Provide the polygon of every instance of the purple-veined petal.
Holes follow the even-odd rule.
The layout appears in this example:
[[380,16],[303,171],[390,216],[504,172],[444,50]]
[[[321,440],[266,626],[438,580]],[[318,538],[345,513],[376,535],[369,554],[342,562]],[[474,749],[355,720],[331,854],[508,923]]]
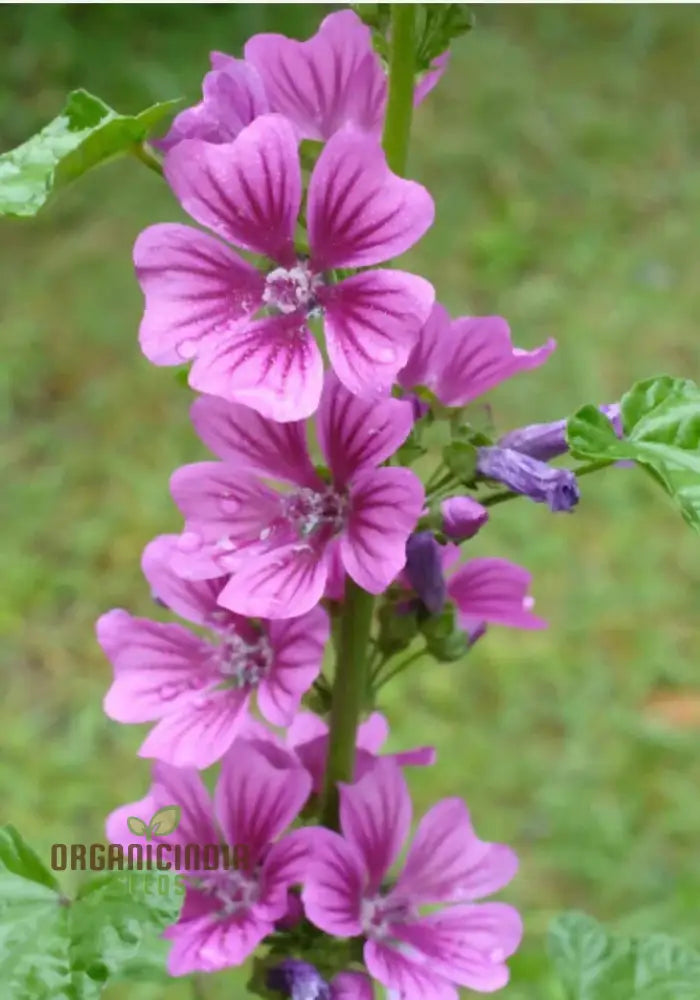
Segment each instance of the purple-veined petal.
[[208,625],[217,627],[221,624],[222,614],[217,602],[217,597],[225,582],[225,577],[194,581],[184,579],[175,573],[172,567],[173,558],[177,551],[179,535],[159,535],[146,545],[141,558],[142,571],[151,588],[152,596],[160,603],[186,620],[199,625]]
[[480,317],[461,317],[452,322],[450,331],[451,359],[444,367],[435,390],[440,401],[447,406],[463,406],[517,373],[535,368],[544,363],[555,348],[556,342],[551,338],[542,346],[531,351],[514,348],[511,342],[509,326],[503,318],[496,316]]
[[288,315],[276,315],[240,325],[235,333],[198,356],[190,372],[189,384],[199,391],[252,407],[263,416],[276,421],[297,421],[309,416],[316,410],[323,386],[323,363],[320,351],[301,314],[296,313]]
[[370,31],[355,13],[348,9],[330,14],[322,23],[317,34],[303,43],[277,34],[254,35],[245,46],[246,61],[255,67],[263,80],[271,108],[282,113],[294,123],[301,137],[324,141],[349,122],[366,130],[380,129],[386,97],[386,79],[377,55],[373,50]]
[[403,943],[420,951],[425,955],[431,969],[459,985],[481,992],[492,992],[505,986],[510,975],[504,960],[515,952],[522,937],[522,922],[515,908],[503,903],[483,903],[458,905],[422,916],[412,924],[402,924],[395,928],[395,933]]
[[223,759],[215,793],[215,812],[228,844],[246,844],[253,867],[264,849],[284,831],[298,815],[310,792],[311,778],[291,753],[275,747],[273,756],[262,753],[262,747],[242,739],[237,741]]
[[491,894],[504,887],[515,875],[518,865],[517,857],[511,849],[503,845],[483,842],[475,835],[465,803],[456,798],[449,798],[439,802],[429,810],[420,822],[409,851],[403,869],[393,890],[397,897],[410,899],[417,905],[430,903],[474,900]]
[[311,610],[321,599],[326,583],[328,567],[324,551],[302,542],[296,542],[259,555],[249,557],[233,575],[219,597],[219,604],[237,613],[252,617],[263,617],[273,619],[285,619],[299,616]]
[[333,285],[324,287],[319,293],[319,299],[324,309],[324,329],[330,363],[341,381],[351,392],[360,395],[374,396],[388,392],[399,371],[406,363],[421,328],[430,312],[434,299],[434,288],[424,279],[403,271],[388,269],[362,272]]
[[378,139],[366,133],[343,131],[335,134],[325,146],[315,166],[309,186],[307,215],[312,267],[317,272],[335,268],[371,266],[400,255],[420,239],[434,221],[434,203],[427,190],[418,183],[400,178],[389,169]]
[[545,629],[547,622],[531,613],[532,600],[527,596],[532,576],[523,568],[506,560],[494,558],[477,558],[469,561],[457,569],[448,581],[448,594],[457,606],[460,617],[527,629]]
[[141,819],[144,824],[148,824],[157,810],[174,805],[179,807],[181,812],[177,828],[171,833],[158,839],[169,844],[195,844],[217,843],[220,837],[213,824],[213,805],[196,769],[176,768],[161,762],[156,762],[153,767],[153,781],[148,795],[142,800],[120,807],[109,815],[106,826],[107,837],[110,842],[124,845],[146,843],[145,837],[134,834],[127,826],[127,818],[134,817]]
[[200,103],[181,112],[175,117],[166,136],[153,144],[158,148],[166,152],[185,139],[198,139],[212,143],[229,142],[236,138],[242,129],[257,117],[268,112],[269,107],[261,79],[254,68],[242,60],[233,58],[222,53],[211,53],[212,70],[205,75],[202,86],[203,99]]
[[183,700],[161,719],[148,735],[138,751],[139,756],[155,758],[177,767],[207,768],[220,759],[229,748],[238,734],[243,723],[250,694],[242,689],[228,689],[200,693]]
[[292,125],[280,115],[262,115],[244,128],[233,142],[216,145],[195,140],[183,140],[167,154],[164,166],[165,176],[185,211],[198,222],[237,246],[264,255],[285,266],[291,266],[295,260],[293,238],[301,201],[301,176],[296,139]]
[[374,594],[382,592],[404,567],[406,560],[406,542],[422,511],[424,502],[424,490],[420,481],[408,468],[382,468],[374,470],[364,470],[354,475],[351,486],[351,511],[345,533],[341,537],[341,552],[345,569],[358,585]]
[[213,647],[180,625],[162,623],[134,617],[124,610],[116,609],[101,616],[97,623],[97,638],[114,668],[115,678],[103,702],[104,711],[111,718],[123,723],[138,723],[158,719],[169,712],[176,701],[208,687],[217,676],[211,665]]
[[320,484],[308,454],[305,422],[280,423],[264,417],[250,407],[212,396],[201,396],[193,403],[190,413],[192,422],[199,437],[211,451],[230,466],[253,471],[273,479],[313,487]]
[[425,98],[434,88],[447,68],[450,60],[450,56],[449,49],[434,58],[430,67],[423,75],[415,87],[414,92],[414,107],[420,104]]
[[317,607],[299,618],[270,621],[268,633],[274,655],[273,668],[259,685],[257,697],[261,713],[272,725],[289,726],[299,708],[302,696],[309,690],[321,671],[324,648],[329,636],[329,620],[324,608]]
[[389,735],[389,725],[385,716],[378,712],[374,712],[358,727],[357,736],[357,746],[371,753],[376,755],[386,741]]
[[226,545],[222,547],[230,557],[234,554],[236,546],[246,547],[246,554],[250,549],[250,543],[255,543],[254,547],[262,548],[274,530],[275,522],[280,516],[280,496],[250,473],[243,473],[235,467],[222,462],[201,462],[181,467],[173,473],[170,483],[172,496],[186,520],[188,530],[198,533],[207,541],[226,540]]
[[408,389],[419,386],[425,386],[435,392],[444,369],[452,362],[452,347],[449,315],[444,306],[436,302],[421,330],[406,365],[399,374],[398,379],[401,385]]
[[412,810],[410,797],[404,776],[396,763],[387,757],[377,762],[374,768],[353,785],[339,783],[340,797],[340,822],[344,837],[359,853],[369,877],[367,891],[370,895],[378,890],[384,876],[396,860],[410,828]]
[[457,990],[442,976],[436,973],[430,964],[424,962],[420,964],[390,946],[370,940],[364,945],[364,956],[365,964],[372,977],[384,985],[390,996],[397,995],[403,1000],[458,1000]]
[[290,886],[302,883],[306,876],[309,865],[309,839],[304,828],[291,832],[272,845],[264,860],[260,876],[261,892],[258,904],[259,911],[267,918],[277,920],[284,916],[289,907],[288,893]]
[[261,942],[273,929],[270,921],[260,919],[253,908],[240,910],[233,915],[222,919],[220,915],[221,904],[212,903],[212,896],[196,893],[201,899],[202,916],[188,920],[180,920],[163,931],[163,936],[171,942],[171,949],[168,957],[167,970],[170,976],[176,977],[198,972],[211,973],[242,964],[255,950]]
[[347,484],[358,471],[378,466],[395,452],[410,434],[413,422],[410,404],[390,398],[377,401],[359,398],[346,389],[332,373],[327,373],[316,424],[320,448],[331,470],[334,483],[341,487]]
[[302,894],[302,899],[307,917],[313,924],[331,935],[343,938],[359,935],[362,930],[360,918],[365,876],[362,860],[356,849],[339,835],[323,828],[307,828],[306,832],[310,839],[310,863]]
[[177,365],[192,359],[205,345],[229,332],[241,318],[256,311],[262,304],[264,280],[258,271],[218,240],[189,226],[177,224],[158,224],[148,228],[139,235],[134,247],[134,262],[137,276],[145,298],[145,309],[139,332],[140,345],[148,360],[160,365]]

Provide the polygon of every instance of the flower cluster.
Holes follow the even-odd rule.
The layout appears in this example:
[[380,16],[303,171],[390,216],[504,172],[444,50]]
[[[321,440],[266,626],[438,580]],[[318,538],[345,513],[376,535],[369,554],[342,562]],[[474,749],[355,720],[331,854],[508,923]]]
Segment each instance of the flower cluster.
[[[459,545],[487,524],[489,500],[499,483],[555,510],[570,510],[579,498],[574,473],[546,462],[566,450],[561,427],[514,431],[498,442],[473,426],[467,407],[505,379],[543,364],[556,345],[550,340],[532,352],[513,347],[507,323],[500,316],[450,318],[427,279],[393,267],[377,268],[413,246],[433,223],[433,201],[424,186],[396,175],[387,164],[380,138],[387,102],[387,78],[366,26],[348,10],[329,15],[306,43],[266,34],[249,40],[242,61],[214,52],[199,104],[179,114],[163,141],[165,177],[184,210],[204,230],[180,224],[153,225],[137,239],[133,258],[146,303],[139,339],[144,354],[156,365],[189,365],[189,384],[201,393],[192,406],[191,423],[214,458],[177,469],[170,490],[185,521],[180,535],[162,535],[145,546],[142,569],[156,603],[194,626],[138,618],[119,608],[101,616],[96,634],[115,671],[104,710],[119,723],[154,723],[138,753],[155,761],[147,798],[116,810],[107,822],[112,843],[135,842],[126,820],[177,803],[182,818],[168,843],[246,844],[247,869],[193,867],[184,872],[186,895],[179,921],[168,929],[171,975],[214,971],[244,963],[263,943],[268,949],[263,988],[299,1000],[371,1000],[376,982],[402,1000],[452,1000],[458,986],[489,992],[504,986],[522,931],[519,914],[506,903],[481,901],[509,883],[518,865],[510,848],[478,839],[460,799],[438,801],[421,819],[399,870],[396,866],[411,825],[412,807],[403,769],[434,764],[430,746],[382,755],[389,726],[372,704],[381,685],[403,665],[394,658],[421,636],[427,652],[444,661],[459,659],[491,623],[532,630],[546,625],[532,610],[529,573],[500,557],[461,560]],[[378,607],[352,770],[342,782],[331,768],[333,731],[324,717],[334,693],[322,667],[332,624],[343,619],[349,587],[377,596]],[[436,426],[450,429],[443,462],[424,485],[421,466]],[[446,63],[445,55],[416,85],[416,104],[433,87]],[[218,763],[220,767],[212,799],[198,772]],[[338,797],[334,830],[326,824],[329,795]]]

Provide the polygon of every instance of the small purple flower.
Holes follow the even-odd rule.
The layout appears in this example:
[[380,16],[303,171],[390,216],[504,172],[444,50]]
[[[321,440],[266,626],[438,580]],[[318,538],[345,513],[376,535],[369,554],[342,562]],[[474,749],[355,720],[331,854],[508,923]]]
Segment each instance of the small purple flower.
[[430,531],[413,533],[407,540],[405,573],[412,587],[427,610],[432,614],[439,614],[445,603],[447,592],[442,566],[440,546]]
[[489,518],[488,510],[471,497],[465,496],[458,496],[449,498],[441,503],[440,509],[443,517],[443,532],[449,538],[458,542],[473,538]]
[[570,470],[550,467],[545,463],[513,450],[496,447],[484,447],[478,449],[477,470],[481,476],[501,482],[514,492],[527,496],[535,502],[545,502],[553,512],[570,511],[579,501],[579,492],[575,474]]
[[331,1000],[331,988],[312,964],[297,959],[286,959],[278,965],[267,971],[266,986],[270,989],[280,993],[290,1000]]

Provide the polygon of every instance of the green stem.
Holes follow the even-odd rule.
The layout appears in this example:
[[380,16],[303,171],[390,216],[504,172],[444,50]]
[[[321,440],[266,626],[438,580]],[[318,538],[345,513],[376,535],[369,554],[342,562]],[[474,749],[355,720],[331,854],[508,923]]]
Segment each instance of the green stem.
[[392,679],[414,662],[426,654],[426,646],[422,646],[420,649],[409,655],[395,665],[382,677],[377,676],[375,679],[377,689],[383,687],[388,681]]
[[144,143],[137,143],[132,148],[132,153],[136,158],[150,169],[161,176],[163,175],[163,169],[161,161],[157,157]]
[[337,781],[351,782],[354,774],[356,733],[367,690],[367,649],[374,604],[374,597],[348,579],[336,646],[336,667],[332,695],[328,755],[326,765],[325,786],[322,823],[330,827],[337,827],[338,813]]
[[[338,826],[338,798],[337,781],[351,782],[354,774],[357,729],[368,692],[368,650],[374,603],[374,598],[355,584],[352,580],[348,580],[336,637],[336,666],[332,695],[324,795],[321,817],[322,824],[334,828]],[[389,69],[389,90],[383,144],[389,167],[399,175],[405,171],[410,132],[414,89],[414,52],[415,4],[393,4],[392,8]]]
[[391,24],[389,70],[389,87],[387,109],[383,138],[383,145],[389,167],[396,173],[403,175],[405,171],[410,133],[414,94],[415,40],[415,4],[391,4]]
[[[479,502],[486,507],[491,506],[527,495],[510,491],[502,491],[485,498],[479,498]],[[600,470],[614,464],[613,460],[598,460],[585,465],[581,466],[572,470],[578,478]]]

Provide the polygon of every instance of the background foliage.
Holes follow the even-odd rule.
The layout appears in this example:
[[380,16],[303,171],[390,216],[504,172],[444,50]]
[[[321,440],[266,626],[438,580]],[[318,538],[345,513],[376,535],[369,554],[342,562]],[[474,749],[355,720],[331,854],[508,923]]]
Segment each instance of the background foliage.
[[[625,933],[659,929],[700,945],[698,850],[700,762],[697,714],[700,576],[695,538],[641,471],[614,468],[582,481],[582,505],[573,517],[556,516],[523,500],[498,507],[473,552],[506,555],[533,570],[538,611],[552,622],[548,632],[525,635],[495,628],[464,663],[416,668],[386,692],[395,745],[434,741],[441,757],[437,768],[409,779],[421,808],[440,795],[463,794],[482,836],[515,844],[524,862],[510,895],[525,911],[527,934],[507,1000],[547,1000],[560,994],[547,980],[543,935],[551,915],[564,907],[588,910]],[[451,70],[417,116],[410,169],[437,197],[438,223],[409,261],[437,284],[440,296],[455,312],[500,313],[509,318],[518,343],[529,348],[554,334],[561,345],[549,364],[489,397],[497,428],[563,416],[589,400],[612,401],[636,379],[661,372],[697,378],[700,362],[696,325],[700,302],[695,263],[700,202],[700,110],[696,98],[700,11],[692,7],[475,7],[477,28],[456,44]],[[130,245],[144,225],[181,217],[164,184],[134,161],[112,164],[80,182],[34,221],[2,223],[0,317],[5,355],[0,388],[2,418],[4,594],[0,608],[3,719],[0,794],[4,813],[47,859],[51,842],[99,839],[108,809],[143,794],[149,766],[133,756],[143,734],[107,721],[99,708],[110,672],[93,639],[93,619],[114,604],[151,614],[150,600],[137,568],[140,550],[154,534],[180,526],[166,486],[173,467],[204,456],[186,421],[189,397],[168,372],[149,366],[136,347],[141,298],[130,266]],[[20,143],[57,113],[69,88],[84,85],[124,113],[172,96],[196,96],[210,48],[237,53],[245,37],[261,29],[308,35],[323,11],[307,6],[38,5],[1,8],[0,149]],[[114,987],[112,1000],[189,996],[189,985]],[[207,996],[227,996],[224,983],[209,982]],[[660,711],[659,691],[673,695]]]

